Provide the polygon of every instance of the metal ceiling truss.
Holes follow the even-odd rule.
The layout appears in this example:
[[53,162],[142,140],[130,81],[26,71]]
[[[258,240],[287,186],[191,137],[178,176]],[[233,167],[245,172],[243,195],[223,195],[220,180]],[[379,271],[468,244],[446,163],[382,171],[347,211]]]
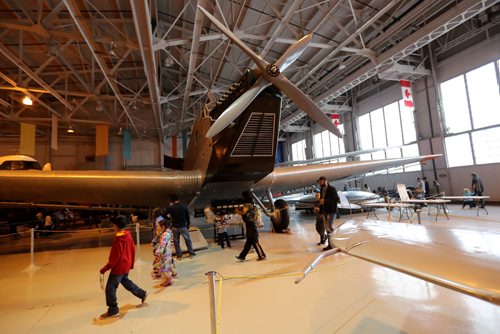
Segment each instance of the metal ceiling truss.
[[[329,90],[314,99],[314,100],[320,107],[325,104],[355,87],[361,83],[374,76],[379,72],[395,64],[400,60],[415,52],[435,39],[461,24],[472,17],[482,12],[497,2],[496,0],[464,0],[424,26],[412,34],[396,45],[377,57],[376,63],[369,63],[362,67]],[[280,129],[295,122],[304,116],[303,111],[296,111],[281,122]]]
[[[253,63],[241,50],[199,13],[197,5],[204,7],[228,27],[252,49],[270,62],[274,61],[291,45],[306,33],[313,33],[313,42],[285,73],[289,80],[295,83],[327,112],[350,112],[351,108],[346,93],[356,87],[356,92],[349,96],[367,96],[385,85],[386,80],[394,80],[403,75],[413,80],[429,73],[424,67],[426,53],[420,51],[422,47],[436,40],[434,54],[448,57],[456,53],[460,46],[489,38],[488,34],[497,33],[495,22],[491,22],[491,9],[474,22],[463,23],[495,4],[499,4],[499,0],[285,0],[242,0],[238,1],[204,0],[163,1],[147,0],[92,1],[88,0],[32,1],[2,0],[0,5],[0,121],[14,129],[3,133],[16,133],[15,122],[30,120],[38,124],[48,124],[53,113],[63,122],[75,122],[89,134],[97,122],[110,124],[110,127],[131,127],[135,136],[161,139],[190,128],[193,118],[202,110],[205,103],[217,100]],[[303,128],[309,119],[284,95],[281,128]],[[35,100],[35,106],[27,107],[19,102],[22,93]],[[376,76],[378,82],[369,79]]]

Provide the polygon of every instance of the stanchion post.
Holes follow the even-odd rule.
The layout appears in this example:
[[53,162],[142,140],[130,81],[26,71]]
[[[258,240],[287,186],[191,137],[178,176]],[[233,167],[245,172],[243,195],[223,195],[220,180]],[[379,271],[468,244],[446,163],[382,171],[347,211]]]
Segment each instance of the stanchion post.
[[214,271],[210,271],[206,273],[208,280],[209,294],[210,312],[211,330],[211,334],[216,334],[217,332],[217,319],[216,290],[215,286],[216,280],[216,274],[218,274]]
[[32,228],[30,230],[30,240],[31,238],[30,245],[30,265],[21,271],[25,272],[29,272],[34,271],[40,269],[40,267],[35,265],[34,262],[34,242],[35,230],[36,229]]
[[142,265],[146,263],[141,259],[140,246],[140,227],[139,223],[137,223],[135,224],[136,234],[137,252],[137,259],[135,262],[136,265]]

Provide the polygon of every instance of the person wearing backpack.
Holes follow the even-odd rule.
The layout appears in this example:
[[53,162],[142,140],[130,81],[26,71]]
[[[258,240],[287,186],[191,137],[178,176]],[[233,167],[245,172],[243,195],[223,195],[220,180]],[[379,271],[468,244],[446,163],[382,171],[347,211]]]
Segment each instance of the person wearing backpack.
[[243,249],[239,255],[235,257],[240,261],[244,261],[251,247],[253,246],[258,256],[258,261],[265,260],[267,256],[266,255],[259,242],[259,236],[255,220],[257,215],[256,211],[257,209],[253,202],[253,199],[249,191],[244,191],[242,194],[244,205],[242,208],[237,208],[236,213],[241,215],[243,220],[245,224],[246,232],[246,241]]

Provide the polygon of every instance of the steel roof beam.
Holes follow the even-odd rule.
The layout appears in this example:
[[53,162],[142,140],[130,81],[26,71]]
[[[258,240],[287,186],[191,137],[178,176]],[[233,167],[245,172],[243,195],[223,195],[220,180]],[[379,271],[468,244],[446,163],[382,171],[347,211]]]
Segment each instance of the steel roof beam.
[[[25,88],[17,86],[16,82],[12,79],[6,75],[4,73],[0,72],[0,78],[4,79],[7,82],[12,85],[12,90],[16,90],[21,91],[27,95],[29,97],[34,100],[39,104],[54,114],[60,117],[61,115],[51,107],[27,90]],[[23,111],[22,109],[21,112]]]
[[[196,63],[198,59],[198,55],[200,42],[200,38],[203,20],[204,16],[196,5],[195,10],[195,20],[193,30],[192,41],[191,45],[188,70],[184,95],[182,106],[182,112],[180,124],[182,125],[184,119],[184,115],[187,107],[192,85],[194,73],[196,68]],[[207,0],[198,0],[198,5],[205,8]]]
[[160,92],[157,71],[158,67],[155,60],[153,45],[153,33],[151,27],[151,18],[149,14],[149,8],[146,0],[129,0],[132,8],[136,33],[144,65],[144,71],[147,79],[152,107],[156,124],[159,140],[163,142],[163,131],[161,117]]
[[75,107],[70,103],[39,76],[35,73],[20,59],[13,53],[2,43],[0,43],[0,52],[20,69],[30,77],[41,86],[48,91],[66,107],[71,110]]
[[[322,94],[314,100],[320,107],[375,75],[380,71],[389,67],[405,57],[409,55],[476,15],[482,12],[499,1],[495,0],[464,0],[453,7],[412,34],[407,37],[395,46],[378,56],[375,63],[369,63],[356,71],[327,91]],[[298,110],[281,121],[280,129],[301,119],[305,115],[302,111]]]
[[63,0],[72,18],[86,42],[94,58],[98,64],[107,82],[116,96],[125,113],[130,121],[130,123],[140,139],[142,137],[135,124],[130,114],[130,110],[121,93],[119,88],[114,79],[111,72],[106,63],[102,55],[97,52],[98,48],[94,39],[91,31],[74,0]]

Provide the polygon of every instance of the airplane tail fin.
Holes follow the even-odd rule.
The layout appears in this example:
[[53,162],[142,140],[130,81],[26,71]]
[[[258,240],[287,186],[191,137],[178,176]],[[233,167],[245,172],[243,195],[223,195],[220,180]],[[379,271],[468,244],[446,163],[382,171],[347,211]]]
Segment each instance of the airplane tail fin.
[[50,162],[47,163],[43,166],[42,171],[52,171],[52,166]]

